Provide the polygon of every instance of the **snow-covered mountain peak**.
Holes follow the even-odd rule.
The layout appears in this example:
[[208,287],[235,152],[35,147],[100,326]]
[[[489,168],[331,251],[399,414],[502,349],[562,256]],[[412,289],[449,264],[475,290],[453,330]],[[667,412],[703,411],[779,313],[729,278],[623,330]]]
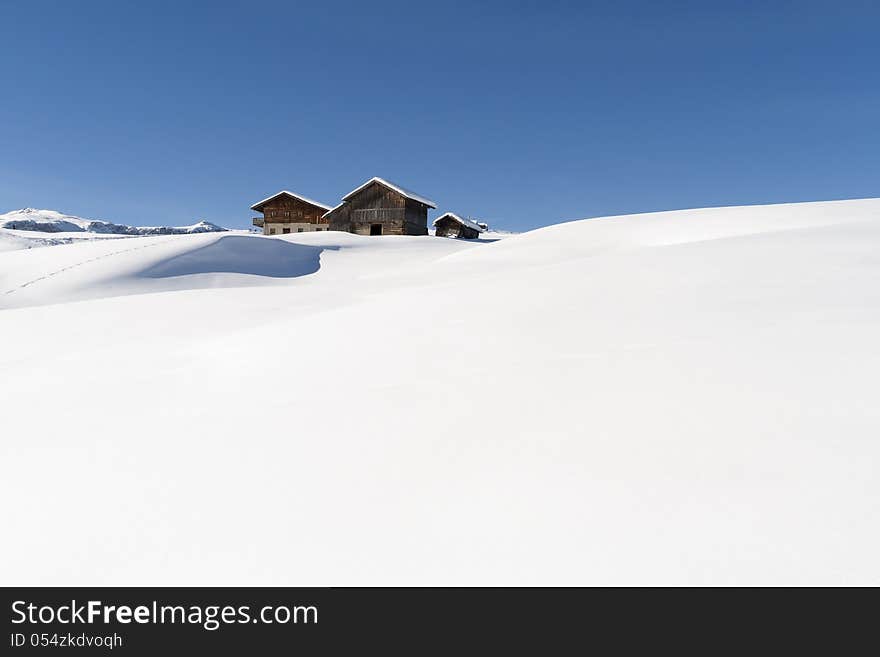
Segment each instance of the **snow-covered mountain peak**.
[[87,232],[109,234],[135,235],[176,234],[215,232],[227,230],[215,224],[203,220],[191,225],[178,227],[166,226],[137,227],[100,220],[86,219],[52,210],[31,208],[27,207],[0,215],[0,228],[15,230],[55,233],[64,232]]

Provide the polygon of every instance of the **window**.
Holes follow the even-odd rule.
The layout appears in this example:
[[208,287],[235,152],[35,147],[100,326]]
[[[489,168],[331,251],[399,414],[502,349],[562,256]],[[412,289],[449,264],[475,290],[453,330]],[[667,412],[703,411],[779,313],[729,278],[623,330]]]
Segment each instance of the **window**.
[[324,231],[323,230],[323,228],[318,227],[317,229],[316,227],[316,232]]
[[274,228],[269,228],[269,235],[273,235],[276,233],[276,229]]
[[286,227],[282,229],[282,233],[285,234],[289,234],[290,232],[290,228],[288,227]]
[[305,230],[302,228],[298,228],[297,231],[299,233],[301,233]]

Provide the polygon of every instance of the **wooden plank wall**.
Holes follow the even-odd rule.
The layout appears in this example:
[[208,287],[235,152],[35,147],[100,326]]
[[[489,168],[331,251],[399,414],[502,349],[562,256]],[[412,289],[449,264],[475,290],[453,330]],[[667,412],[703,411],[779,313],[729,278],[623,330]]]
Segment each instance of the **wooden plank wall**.
[[317,207],[292,197],[282,196],[263,206],[264,222],[324,224],[328,222],[320,217],[327,211],[322,208]]

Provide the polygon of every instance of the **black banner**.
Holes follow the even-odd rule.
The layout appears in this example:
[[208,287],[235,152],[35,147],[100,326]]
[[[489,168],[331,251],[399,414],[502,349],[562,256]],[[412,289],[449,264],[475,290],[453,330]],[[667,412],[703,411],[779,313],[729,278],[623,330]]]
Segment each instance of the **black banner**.
[[874,591],[839,590],[679,589],[405,589],[215,588],[3,588],[5,637],[3,654],[53,653],[154,655],[161,654],[201,654],[218,651],[245,654],[339,654],[343,651],[418,654],[440,648],[457,654],[528,648],[537,654],[555,654],[600,647],[629,652],[661,649],[715,650],[720,647],[754,650],[789,650],[797,644],[839,652],[845,645],[872,645],[876,612],[873,604],[860,598],[875,598]]

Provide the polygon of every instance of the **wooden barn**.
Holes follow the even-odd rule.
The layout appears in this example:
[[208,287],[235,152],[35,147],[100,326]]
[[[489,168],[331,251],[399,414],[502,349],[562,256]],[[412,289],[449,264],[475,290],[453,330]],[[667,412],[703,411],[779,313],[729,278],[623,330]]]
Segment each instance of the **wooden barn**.
[[433,223],[435,230],[435,236],[444,237],[468,239],[475,239],[479,238],[480,234],[486,231],[488,227],[486,223],[480,223],[467,219],[461,217],[451,212],[447,212],[436,219]]
[[381,178],[374,177],[342,198],[342,203],[325,214],[322,219],[329,222],[330,230],[349,232],[364,235],[427,235],[427,213],[429,208],[436,208],[436,204],[432,201]]
[[331,207],[287,190],[280,192],[253,205],[251,209],[263,214],[262,218],[253,218],[254,226],[263,227],[263,235],[271,235],[329,230],[329,225],[323,217]]

